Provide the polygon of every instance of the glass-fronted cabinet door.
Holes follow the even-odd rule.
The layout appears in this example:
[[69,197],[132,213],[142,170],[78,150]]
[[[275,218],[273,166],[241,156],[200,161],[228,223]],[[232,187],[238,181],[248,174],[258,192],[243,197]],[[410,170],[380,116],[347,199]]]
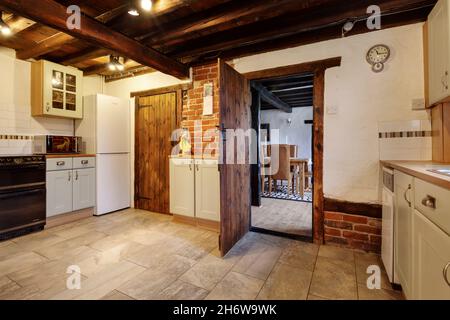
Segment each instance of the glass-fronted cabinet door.
[[[50,62],[41,60],[41,61],[36,62],[41,64],[42,69],[42,84],[41,88],[42,92],[42,114],[36,114],[35,109],[39,109],[34,107],[33,108],[33,115],[44,115],[62,117],[77,119],[81,119],[83,114],[82,109],[82,72],[74,68],[67,67]],[[39,77],[33,77],[33,81],[39,81]],[[35,85],[35,90],[39,91],[39,86]]]

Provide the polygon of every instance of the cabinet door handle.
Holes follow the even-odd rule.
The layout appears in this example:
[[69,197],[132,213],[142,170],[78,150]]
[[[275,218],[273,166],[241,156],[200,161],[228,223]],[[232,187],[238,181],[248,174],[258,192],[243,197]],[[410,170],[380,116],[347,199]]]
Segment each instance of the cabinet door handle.
[[197,163],[196,168],[196,170],[199,171],[199,165]]
[[450,288],[450,280],[448,278],[448,270],[450,267],[450,262],[448,262],[444,268],[443,271],[443,276],[445,281]]
[[57,166],[64,166],[65,165],[65,161],[58,161],[57,164]]
[[192,171],[192,164],[189,164],[189,170]]
[[82,160],[81,163],[82,165],[86,165],[90,162],[87,160]]
[[78,172],[77,170],[76,173],[75,180],[78,180],[79,177]]
[[68,171],[68,181],[71,181],[72,176],[71,171]]
[[427,195],[422,201],[422,205],[423,205],[430,208],[435,209],[436,209],[436,199],[433,197],[429,195]]
[[404,194],[404,198],[406,202],[407,202],[409,207],[411,207],[411,203],[407,198],[407,194],[410,189],[411,191],[411,185],[409,184],[407,189],[405,190]]

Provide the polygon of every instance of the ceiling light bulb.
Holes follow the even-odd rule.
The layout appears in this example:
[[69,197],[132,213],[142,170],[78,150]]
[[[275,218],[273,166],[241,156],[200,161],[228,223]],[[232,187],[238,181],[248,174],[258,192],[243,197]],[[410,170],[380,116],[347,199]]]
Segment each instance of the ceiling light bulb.
[[110,71],[115,71],[116,69],[115,65],[113,63],[109,63],[108,67]]
[[141,3],[141,8],[146,11],[151,11],[152,7],[152,1],[150,0],[141,0],[140,5]]
[[139,16],[139,14],[138,10],[137,10],[134,8],[133,8],[129,10],[128,13],[129,14],[133,16]]
[[2,27],[1,30],[2,34],[5,35],[10,35],[11,33],[11,29],[8,27]]
[[123,71],[124,69],[124,65],[120,64],[117,64],[116,67],[118,71]]

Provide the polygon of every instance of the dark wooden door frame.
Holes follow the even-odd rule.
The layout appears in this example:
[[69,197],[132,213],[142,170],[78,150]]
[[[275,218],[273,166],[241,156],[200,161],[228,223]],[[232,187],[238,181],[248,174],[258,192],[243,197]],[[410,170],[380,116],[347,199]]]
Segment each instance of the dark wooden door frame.
[[313,147],[313,177],[314,181],[313,188],[313,231],[314,243],[323,244],[324,240],[324,204],[323,181],[323,150],[324,138],[323,134],[324,122],[324,113],[325,107],[324,105],[325,73],[327,69],[340,66],[341,64],[341,56],[328,59],[268,69],[246,73],[244,75],[249,81],[288,76],[303,73],[313,73],[314,77],[313,102],[314,100]]
[[180,128],[181,126],[183,98],[183,92],[188,90],[192,87],[192,83],[185,84],[172,86],[148,90],[136,92],[132,92],[130,95],[131,98],[135,97],[135,158],[134,160],[135,164],[134,173],[135,171],[134,188],[134,205],[137,209],[138,205],[139,185],[139,157],[138,153],[139,149],[139,135],[137,131],[139,127],[139,119],[138,115],[139,109],[139,99],[143,97],[165,94],[170,93],[176,93],[176,127]]

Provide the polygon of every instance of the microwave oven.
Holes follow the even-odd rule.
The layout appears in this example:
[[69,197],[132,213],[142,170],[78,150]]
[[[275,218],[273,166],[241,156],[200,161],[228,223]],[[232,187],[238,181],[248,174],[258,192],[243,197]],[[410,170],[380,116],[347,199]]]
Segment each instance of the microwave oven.
[[74,154],[81,153],[82,143],[82,137],[68,136],[44,135],[40,136],[35,136],[33,140],[33,154]]

